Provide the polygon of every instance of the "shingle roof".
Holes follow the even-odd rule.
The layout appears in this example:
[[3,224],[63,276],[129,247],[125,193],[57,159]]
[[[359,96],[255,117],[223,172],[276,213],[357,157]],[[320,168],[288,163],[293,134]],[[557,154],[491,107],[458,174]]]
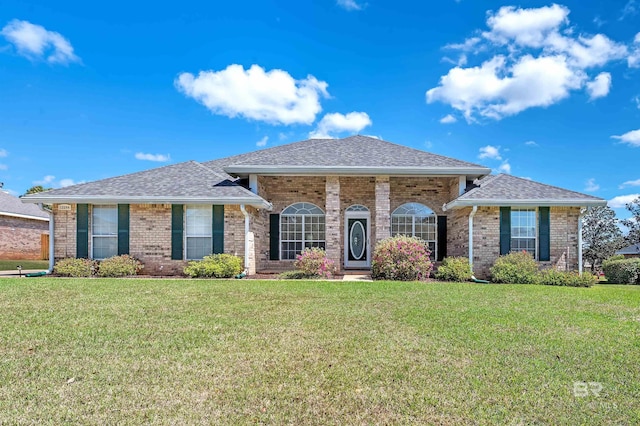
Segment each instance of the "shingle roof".
[[48,191],[24,197],[25,200],[33,201],[40,199],[51,202],[75,202],[79,200],[86,202],[135,202],[166,203],[182,201],[187,202],[219,202],[224,200],[226,204],[246,204],[266,207],[270,204],[257,195],[230,180],[228,175],[220,173],[195,161],[190,161],[125,175]]
[[23,204],[19,198],[4,192],[0,190],[0,215],[19,216],[26,216],[34,218],[39,218],[47,220],[49,219],[49,215],[34,204]]
[[240,173],[252,170],[265,171],[270,168],[275,172],[292,169],[302,172],[311,171],[318,168],[329,171],[333,169],[344,171],[362,169],[387,169],[391,172],[409,168],[414,173],[428,173],[443,169],[464,169],[479,176],[490,172],[483,166],[411,148],[375,138],[358,135],[340,139],[312,139],[202,163],[209,167],[233,173]]
[[621,249],[616,252],[616,254],[628,255],[633,254],[640,254],[640,243],[637,243]]
[[522,178],[504,174],[498,174],[485,177],[477,182],[478,186],[466,192],[446,205],[446,209],[475,205],[543,205],[542,203],[549,205],[582,206],[606,205],[606,201],[600,198]]

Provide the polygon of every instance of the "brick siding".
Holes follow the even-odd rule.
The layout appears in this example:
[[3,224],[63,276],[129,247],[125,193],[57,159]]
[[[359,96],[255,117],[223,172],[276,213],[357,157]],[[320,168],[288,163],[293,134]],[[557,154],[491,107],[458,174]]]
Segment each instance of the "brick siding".
[[49,233],[49,223],[45,221],[0,215],[0,259],[36,260],[41,258],[41,235]]

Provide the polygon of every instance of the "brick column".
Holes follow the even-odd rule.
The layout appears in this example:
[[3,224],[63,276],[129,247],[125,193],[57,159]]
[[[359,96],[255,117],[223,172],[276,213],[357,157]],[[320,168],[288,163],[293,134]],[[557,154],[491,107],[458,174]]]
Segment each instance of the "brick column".
[[336,267],[342,268],[341,251],[341,238],[340,195],[340,182],[338,176],[326,176],[326,199],[325,203],[326,211],[325,217],[326,225],[326,249],[327,257],[335,262]]
[[377,176],[375,184],[375,215],[376,223],[375,227],[376,233],[376,242],[391,236],[390,227],[390,185],[389,176]]

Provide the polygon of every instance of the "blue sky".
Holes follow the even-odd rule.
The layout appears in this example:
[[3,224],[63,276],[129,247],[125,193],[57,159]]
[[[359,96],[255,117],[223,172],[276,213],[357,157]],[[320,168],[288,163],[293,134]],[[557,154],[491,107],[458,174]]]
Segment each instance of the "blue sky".
[[341,137],[356,133],[376,136],[401,144],[486,165],[496,170],[599,196],[610,201],[620,217],[627,217],[623,206],[640,192],[640,0],[540,2],[536,1],[507,2],[452,0],[434,2],[355,0],[154,3],[152,7],[139,2],[7,1],[0,10],[0,179],[5,189],[19,195],[36,183],[56,187],[128,173],[192,159],[203,161],[318,136]]

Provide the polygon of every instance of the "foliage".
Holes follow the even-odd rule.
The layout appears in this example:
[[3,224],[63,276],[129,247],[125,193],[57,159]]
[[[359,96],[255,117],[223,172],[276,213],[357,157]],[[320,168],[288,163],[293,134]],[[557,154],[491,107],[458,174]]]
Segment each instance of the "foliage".
[[498,258],[490,269],[491,279],[494,282],[499,283],[522,284],[535,284],[537,281],[538,266],[531,254],[525,251],[513,252]]
[[627,245],[631,245],[633,244],[640,243],[640,196],[631,202],[626,204],[627,210],[631,213],[632,217],[627,219],[622,220],[621,223],[629,229],[629,232],[626,238]]
[[333,261],[326,257],[326,253],[323,249],[314,247],[315,248],[306,248],[301,254],[297,256],[294,266],[300,271],[307,275],[305,277],[315,277],[330,278],[336,273],[336,268]]
[[102,277],[122,277],[135,275],[143,268],[143,264],[140,261],[129,255],[121,255],[115,256],[103,260],[98,263],[97,276]]
[[319,276],[314,274],[310,275],[306,272],[299,270],[293,270],[291,271],[286,271],[279,274],[278,278],[281,279],[289,279],[296,280],[316,278]]
[[90,259],[76,258],[65,258],[65,259],[58,260],[54,266],[54,273],[62,276],[73,277],[90,277],[94,274],[96,267],[96,262]]
[[395,236],[397,237],[388,238],[377,243],[373,255],[371,271],[373,279],[397,280],[402,281],[424,280],[429,278],[433,266],[430,260],[430,252],[424,242],[418,238],[403,236]]
[[554,268],[550,268],[542,271],[538,274],[538,283],[544,285],[578,287],[590,287],[598,282],[598,278],[594,275],[585,271],[582,275],[576,272],[560,271]]
[[435,277],[440,280],[462,282],[470,280],[472,275],[471,267],[469,263],[469,259],[465,257],[447,257],[443,259],[442,263],[438,268],[436,272]]
[[583,255],[583,259],[590,263],[592,272],[600,269],[602,262],[613,254],[624,245],[624,239],[621,231],[618,225],[615,212],[608,206],[597,206],[599,207],[590,208],[584,216],[582,233],[584,244]]
[[34,194],[51,190],[53,188],[45,188],[41,185],[35,185],[28,189],[27,190],[24,195]]
[[229,254],[213,254],[204,257],[202,260],[196,261],[190,261],[184,269],[184,273],[194,278],[230,278],[242,273],[242,258]]
[[640,284],[640,258],[629,258],[627,259],[611,260],[604,262],[603,269],[608,282],[610,283],[625,284]]

